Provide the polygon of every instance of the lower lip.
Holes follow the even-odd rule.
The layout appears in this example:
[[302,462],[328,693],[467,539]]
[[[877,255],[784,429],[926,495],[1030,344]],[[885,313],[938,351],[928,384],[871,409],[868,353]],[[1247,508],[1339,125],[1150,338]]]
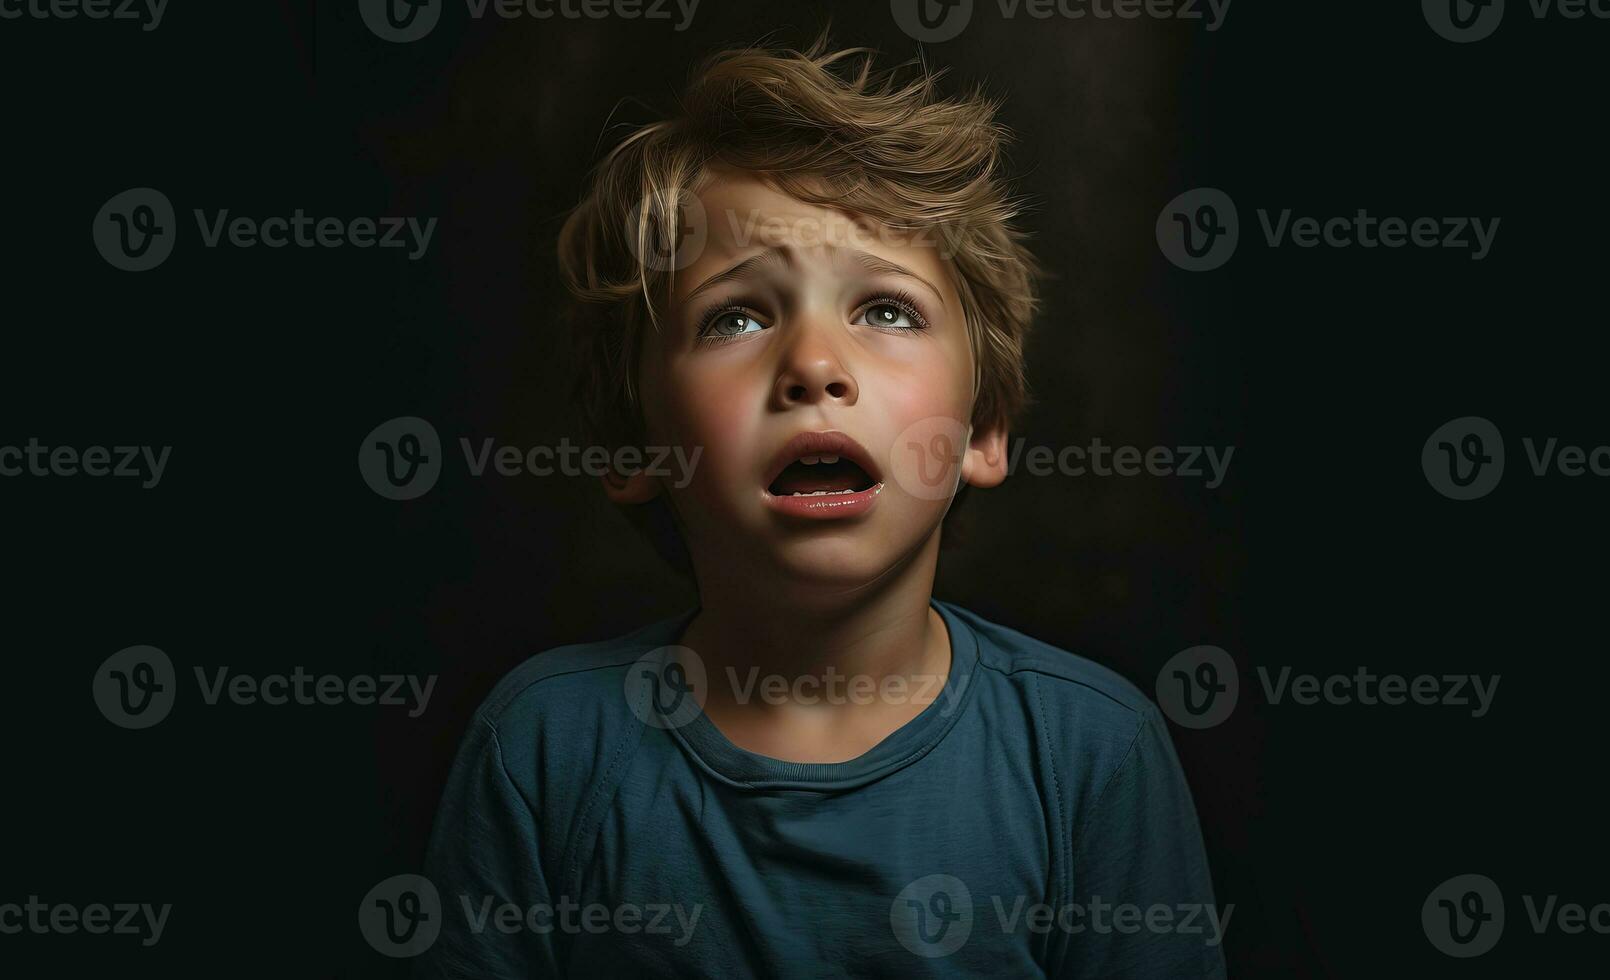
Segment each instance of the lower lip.
[[829,520],[856,517],[866,514],[873,508],[884,485],[880,482],[865,490],[848,494],[797,495],[775,495],[767,491],[762,491],[767,503],[773,509],[787,516],[818,520]]

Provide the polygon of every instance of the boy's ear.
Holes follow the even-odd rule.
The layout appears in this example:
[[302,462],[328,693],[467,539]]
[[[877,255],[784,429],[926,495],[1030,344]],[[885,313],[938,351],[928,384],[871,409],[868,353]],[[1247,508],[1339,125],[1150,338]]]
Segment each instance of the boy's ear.
[[642,470],[626,473],[621,472],[611,467],[601,478],[605,494],[615,504],[642,504],[652,499],[660,493],[659,482]]
[[1007,448],[1008,436],[1003,423],[992,423],[973,428],[962,464],[962,481],[969,485],[982,488],[994,487],[1003,482],[1007,474]]

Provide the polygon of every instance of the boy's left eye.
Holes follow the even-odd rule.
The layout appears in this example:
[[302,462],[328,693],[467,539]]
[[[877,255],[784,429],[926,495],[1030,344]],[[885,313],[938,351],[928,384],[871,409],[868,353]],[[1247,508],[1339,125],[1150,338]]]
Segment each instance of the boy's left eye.
[[917,329],[924,325],[920,321],[920,317],[903,305],[890,302],[878,302],[868,305],[854,323],[889,329],[906,330]]

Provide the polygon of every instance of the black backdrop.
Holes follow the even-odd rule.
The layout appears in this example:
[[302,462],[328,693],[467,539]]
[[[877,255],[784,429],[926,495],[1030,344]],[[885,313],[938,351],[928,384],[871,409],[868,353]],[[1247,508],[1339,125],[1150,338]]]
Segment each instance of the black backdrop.
[[[357,904],[377,880],[417,868],[438,792],[469,713],[504,671],[548,646],[614,635],[693,600],[586,479],[469,476],[457,439],[531,447],[572,437],[552,238],[612,119],[640,123],[712,48],[762,38],[802,45],[832,16],[835,39],[907,59],[919,51],[882,4],[701,2],[689,30],[638,20],[474,20],[454,4],[424,40],[389,44],[367,29],[354,4],[171,3],[159,26],[60,18],[0,20],[9,170],[2,446],[172,445],[162,482],[29,475],[1,478],[10,584],[0,901],[173,903],[163,940],[146,949],[126,936],[0,934],[0,963],[50,964],[49,976],[117,966],[137,975],[389,976],[404,968],[369,949],[357,929]],[[1593,447],[1610,441],[1597,346],[1604,239],[1601,73],[1610,23],[1510,10],[1495,36],[1469,45],[1438,38],[1417,6],[1233,5],[1219,30],[1171,20],[1037,20],[980,2],[962,36],[924,49],[931,64],[1001,95],[1037,249],[1054,275],[1029,353],[1037,404],[1019,429],[1029,445],[1235,446],[1227,479],[1018,477],[969,499],[970,540],[943,560],[937,595],[1116,668],[1150,693],[1168,657],[1198,643],[1226,648],[1241,667],[1241,705],[1221,726],[1171,732],[1195,792],[1220,904],[1236,905],[1226,943],[1233,976],[1506,975],[1517,965],[1606,957],[1610,936],[1532,933],[1521,894],[1606,903],[1600,722],[1605,478],[1531,475],[1521,436]],[[417,262],[388,249],[202,247],[190,210],[238,215],[437,216],[436,236]],[[1311,215],[1501,216],[1493,250],[1268,247],[1257,208]],[[1502,674],[1487,717],[1448,707],[1268,704],[1254,666],[1324,674]],[[240,674],[436,674],[429,709],[204,704],[189,674],[197,666]],[[382,500],[359,477],[354,450],[374,425],[407,414],[432,421],[450,456],[437,487],[414,501]],[[1433,490],[1418,460],[1433,429],[1466,414],[1492,419],[1508,441],[1509,475],[1487,498],[1457,503]],[[1185,273],[1160,253],[1153,226],[1165,201],[1202,185],[1222,188],[1240,205],[1241,246],[1221,270]],[[1480,872],[1504,888],[1509,923],[1495,951],[1469,961],[1446,958],[1426,939],[1419,908],[1441,881]],[[163,190],[178,212],[178,245],[160,269],[124,273],[98,255],[89,226],[111,196],[142,185]],[[161,647],[180,671],[172,716],[143,732],[111,725],[90,694],[98,664],[135,643]]]

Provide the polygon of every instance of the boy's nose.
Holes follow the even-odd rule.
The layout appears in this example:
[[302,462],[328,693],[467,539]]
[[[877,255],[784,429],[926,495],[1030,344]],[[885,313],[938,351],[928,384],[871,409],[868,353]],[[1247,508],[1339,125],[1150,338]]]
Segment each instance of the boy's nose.
[[779,408],[833,401],[845,406],[854,405],[858,398],[858,386],[853,375],[829,343],[819,336],[802,337],[787,353],[774,389],[774,398]]

